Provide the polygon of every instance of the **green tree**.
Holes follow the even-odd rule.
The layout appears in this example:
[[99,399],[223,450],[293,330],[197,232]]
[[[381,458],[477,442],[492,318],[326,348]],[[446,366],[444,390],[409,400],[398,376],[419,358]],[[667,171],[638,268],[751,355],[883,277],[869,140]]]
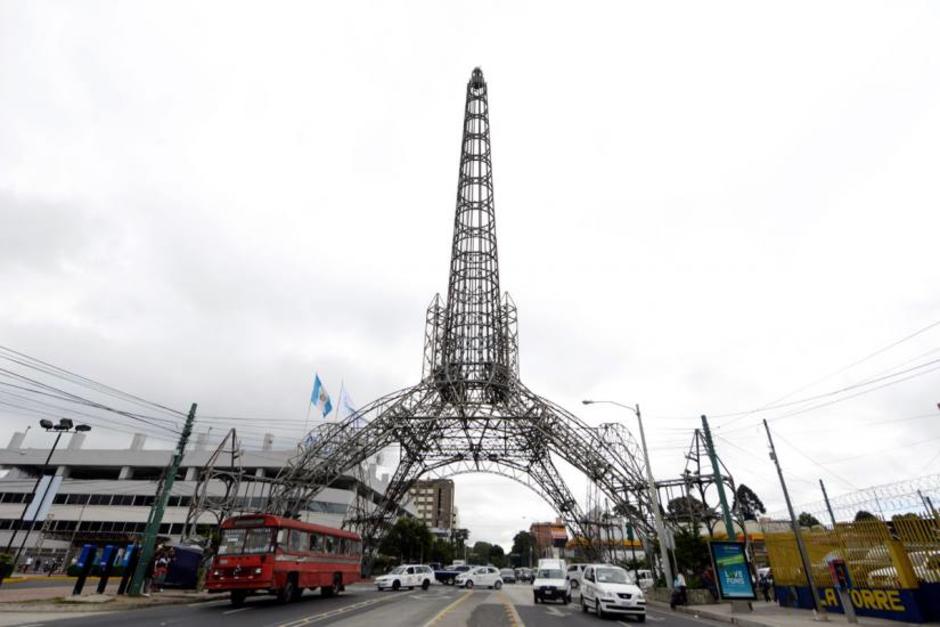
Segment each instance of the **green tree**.
[[675,547],[674,551],[677,564],[682,571],[688,571],[697,575],[703,572],[710,563],[708,546],[702,536],[694,531],[681,526],[674,534],[675,542]]
[[492,548],[492,544],[484,541],[476,541],[470,551],[470,559],[473,564],[486,565],[490,560],[490,553]]
[[453,544],[456,556],[463,556],[466,543],[469,538],[469,530],[464,528],[462,529],[451,529],[451,543]]
[[874,520],[875,521],[879,520],[875,515],[867,511],[863,510],[859,510],[856,514],[854,518],[854,522],[870,521]]
[[493,544],[490,549],[488,561],[498,568],[502,568],[506,566],[506,556],[503,548],[497,544]]
[[757,515],[766,513],[766,509],[760,498],[747,486],[741,483],[735,492],[735,501],[734,506],[745,520],[757,520]]
[[801,512],[798,517],[798,525],[802,527],[810,527],[817,526],[822,524],[815,516],[807,512]]
[[380,546],[380,553],[392,556],[397,556],[402,561],[423,561],[430,557],[433,544],[433,536],[423,521],[413,518],[402,517],[398,519],[389,531]]
[[689,519],[693,516],[698,519],[702,519],[707,517],[710,511],[702,502],[690,496],[689,497],[681,496],[669,500],[666,510],[673,517],[685,519]]
[[529,565],[531,557],[534,555],[534,536],[529,532],[524,530],[518,532],[513,539],[511,554],[517,555],[517,566]]
[[453,562],[455,555],[455,546],[450,542],[441,538],[436,538],[433,543],[430,553],[431,557],[430,561],[441,563],[443,565],[448,565]]

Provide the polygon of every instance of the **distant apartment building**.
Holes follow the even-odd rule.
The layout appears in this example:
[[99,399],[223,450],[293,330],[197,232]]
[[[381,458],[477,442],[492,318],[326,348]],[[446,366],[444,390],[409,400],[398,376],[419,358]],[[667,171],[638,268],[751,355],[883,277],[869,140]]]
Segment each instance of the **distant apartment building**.
[[450,530],[456,527],[457,510],[454,504],[454,482],[449,479],[437,479],[416,482],[408,492],[417,517],[433,530]]
[[530,527],[530,532],[534,539],[536,554],[541,557],[551,557],[553,554],[553,548],[564,549],[568,540],[567,530],[565,525],[559,518],[554,522],[541,522],[533,523]]

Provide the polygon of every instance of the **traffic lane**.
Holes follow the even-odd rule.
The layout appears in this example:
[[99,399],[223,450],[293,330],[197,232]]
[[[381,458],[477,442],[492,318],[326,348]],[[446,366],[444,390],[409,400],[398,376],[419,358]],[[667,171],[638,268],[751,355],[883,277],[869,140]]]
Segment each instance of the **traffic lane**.
[[[506,586],[502,589],[509,594],[522,621],[528,627],[586,627],[608,625],[628,625],[632,627],[638,625],[635,618],[627,616],[612,616],[601,620],[592,612],[585,613],[581,610],[579,593],[575,590],[572,595],[572,602],[568,605],[558,602],[549,602],[535,605],[531,587],[523,584],[522,586]],[[726,625],[655,607],[648,607],[646,622],[657,627],[727,627]]]
[[[320,618],[311,617],[316,625],[326,624],[338,627],[373,627],[377,625],[384,627],[448,627],[452,622],[459,608],[471,605],[472,598],[479,593],[448,586],[438,586],[426,591],[415,591],[418,593],[386,593],[397,596],[402,600],[389,604],[382,604],[354,614]],[[279,627],[301,627],[302,623],[294,625],[285,625]],[[461,627],[466,624],[460,621]]]
[[324,598],[317,592],[306,591],[299,601],[282,605],[272,596],[257,596],[249,597],[242,608],[233,608],[226,597],[221,595],[218,600],[181,605],[174,605],[78,617],[55,621],[30,621],[30,624],[55,625],[62,627],[123,627],[132,623],[136,627],[201,627],[276,626],[314,617],[306,623],[327,624],[355,613],[403,601],[409,593],[380,593],[371,586],[353,585],[338,597]]

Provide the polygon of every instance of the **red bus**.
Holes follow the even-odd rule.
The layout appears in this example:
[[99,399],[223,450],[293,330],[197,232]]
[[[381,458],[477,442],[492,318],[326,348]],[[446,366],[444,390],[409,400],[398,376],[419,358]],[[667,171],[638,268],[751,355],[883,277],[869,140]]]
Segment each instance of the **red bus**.
[[206,588],[211,592],[229,592],[233,606],[241,606],[249,594],[260,592],[276,594],[280,602],[285,603],[299,599],[305,588],[313,589],[320,588],[322,596],[335,596],[347,585],[361,580],[361,557],[362,543],[359,535],[348,531],[265,514],[231,517],[222,523],[222,535],[218,552],[206,577]]

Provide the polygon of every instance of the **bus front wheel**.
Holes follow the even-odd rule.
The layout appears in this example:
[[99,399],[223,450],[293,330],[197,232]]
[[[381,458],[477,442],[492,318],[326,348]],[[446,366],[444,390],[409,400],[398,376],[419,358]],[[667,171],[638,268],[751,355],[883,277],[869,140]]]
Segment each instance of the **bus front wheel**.
[[288,576],[288,577],[283,587],[278,591],[277,598],[278,602],[284,604],[297,600],[298,597],[297,592],[297,588],[293,576]]

